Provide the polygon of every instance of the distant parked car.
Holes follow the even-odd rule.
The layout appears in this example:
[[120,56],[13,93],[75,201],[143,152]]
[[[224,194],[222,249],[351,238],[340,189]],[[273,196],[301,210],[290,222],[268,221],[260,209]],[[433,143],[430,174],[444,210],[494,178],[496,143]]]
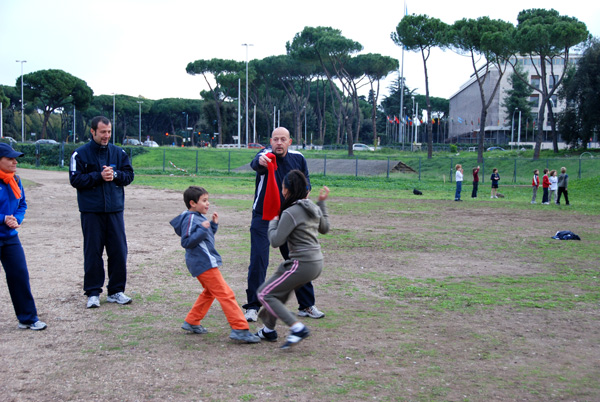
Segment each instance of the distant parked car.
[[159,145],[154,141],[146,140],[148,141],[144,141],[143,146],[150,147],[159,147]]
[[14,138],[10,137],[2,137],[1,139],[0,137],[0,142],[6,143],[12,146],[12,145],[17,144],[17,142]]
[[37,144],[60,144],[56,141],[51,139],[41,139],[34,142]]
[[139,146],[143,144],[139,141],[139,140],[131,138],[125,138],[122,145],[126,145]]
[[356,151],[374,151],[374,148],[360,143],[355,143],[357,144],[353,144],[353,150]]
[[264,149],[265,147],[258,143],[249,143],[247,148],[252,149]]
[[489,147],[488,149],[487,147],[487,151],[506,151],[501,147]]

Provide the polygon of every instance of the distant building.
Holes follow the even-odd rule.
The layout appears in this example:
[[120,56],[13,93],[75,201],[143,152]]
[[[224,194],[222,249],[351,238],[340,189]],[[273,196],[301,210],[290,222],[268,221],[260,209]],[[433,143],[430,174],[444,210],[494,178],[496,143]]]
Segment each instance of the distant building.
[[[482,106],[479,88],[474,74],[461,86],[458,92],[451,96],[449,103],[448,142],[476,143],[480,125],[480,118]],[[499,87],[489,107],[485,127],[484,144],[507,144],[518,141],[518,111],[515,115],[515,130],[513,135],[510,124],[511,116],[506,113],[502,104],[507,96],[507,91],[512,89],[509,79],[514,70],[510,66],[503,76]],[[535,144],[534,136],[537,126],[540,97],[535,90],[530,99],[532,116],[532,120],[525,122],[524,133],[522,128],[520,138],[520,143]],[[539,87],[541,78],[537,73],[533,62],[539,66],[540,61],[539,57],[533,59],[518,56],[516,60],[532,85]],[[554,62],[554,75],[547,74],[547,88],[551,88],[561,75],[564,68],[564,58],[556,58]],[[497,81],[499,73],[497,69],[492,68],[488,73],[484,86],[487,101]],[[545,111],[544,122],[544,142],[551,142],[551,130],[547,111]],[[582,57],[582,52],[578,49],[574,49],[569,55],[569,64],[575,64]],[[559,102],[555,94],[552,98],[554,106],[553,110],[555,116],[565,108],[564,102]],[[542,144],[542,148],[550,148],[551,144]],[[546,72],[550,73],[549,67]]]

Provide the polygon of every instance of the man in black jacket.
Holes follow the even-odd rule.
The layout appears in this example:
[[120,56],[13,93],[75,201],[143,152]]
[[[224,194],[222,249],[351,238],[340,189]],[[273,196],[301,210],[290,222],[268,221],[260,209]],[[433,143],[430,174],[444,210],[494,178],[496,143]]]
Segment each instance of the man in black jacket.
[[91,127],[92,140],[84,146],[77,148],[70,158],[70,184],[76,188],[84,241],[84,293],[88,297],[87,308],[96,308],[100,306],[99,296],[105,281],[104,263],[102,256],[106,247],[108,268],[107,302],[122,304],[130,304],[132,299],[125,295],[126,275],[127,246],[123,216],[124,206],[124,188],[134,180],[134,172],[127,155],[124,150],[109,143],[112,132],[110,120],[103,116],[92,118]]

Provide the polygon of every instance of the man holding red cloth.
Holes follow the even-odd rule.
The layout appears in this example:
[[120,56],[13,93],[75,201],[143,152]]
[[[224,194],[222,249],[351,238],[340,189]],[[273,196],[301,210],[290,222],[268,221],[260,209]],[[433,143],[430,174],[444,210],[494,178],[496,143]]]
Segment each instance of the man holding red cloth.
[[[289,131],[283,127],[274,129],[270,141],[271,147],[260,151],[249,165],[256,171],[256,181],[251,226],[251,249],[250,264],[248,270],[247,304],[242,307],[246,309],[245,317],[250,322],[257,322],[257,315],[261,305],[255,293],[265,280],[269,261],[269,254],[270,244],[268,238],[268,221],[279,214],[279,206],[283,199],[281,192],[282,181],[289,171],[296,169],[303,172],[310,184],[308,169],[306,160],[300,152],[288,149],[292,142]],[[322,318],[325,314],[318,310],[315,305],[314,289],[310,282],[295,291],[299,306],[298,316]],[[284,259],[288,260],[288,250],[287,244],[279,248]],[[276,184],[279,204],[271,193],[274,184]]]

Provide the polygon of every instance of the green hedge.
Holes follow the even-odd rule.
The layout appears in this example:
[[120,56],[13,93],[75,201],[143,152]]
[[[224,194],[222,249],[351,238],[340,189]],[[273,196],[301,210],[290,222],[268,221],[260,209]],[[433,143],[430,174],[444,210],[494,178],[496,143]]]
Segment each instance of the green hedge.
[[[76,149],[85,143],[68,144],[64,143],[58,144],[40,144],[20,143],[13,146],[14,149],[25,154],[19,161],[19,162],[36,166],[66,166],[71,155]],[[134,156],[146,153],[148,150],[142,147],[128,146],[123,147],[132,160]]]

